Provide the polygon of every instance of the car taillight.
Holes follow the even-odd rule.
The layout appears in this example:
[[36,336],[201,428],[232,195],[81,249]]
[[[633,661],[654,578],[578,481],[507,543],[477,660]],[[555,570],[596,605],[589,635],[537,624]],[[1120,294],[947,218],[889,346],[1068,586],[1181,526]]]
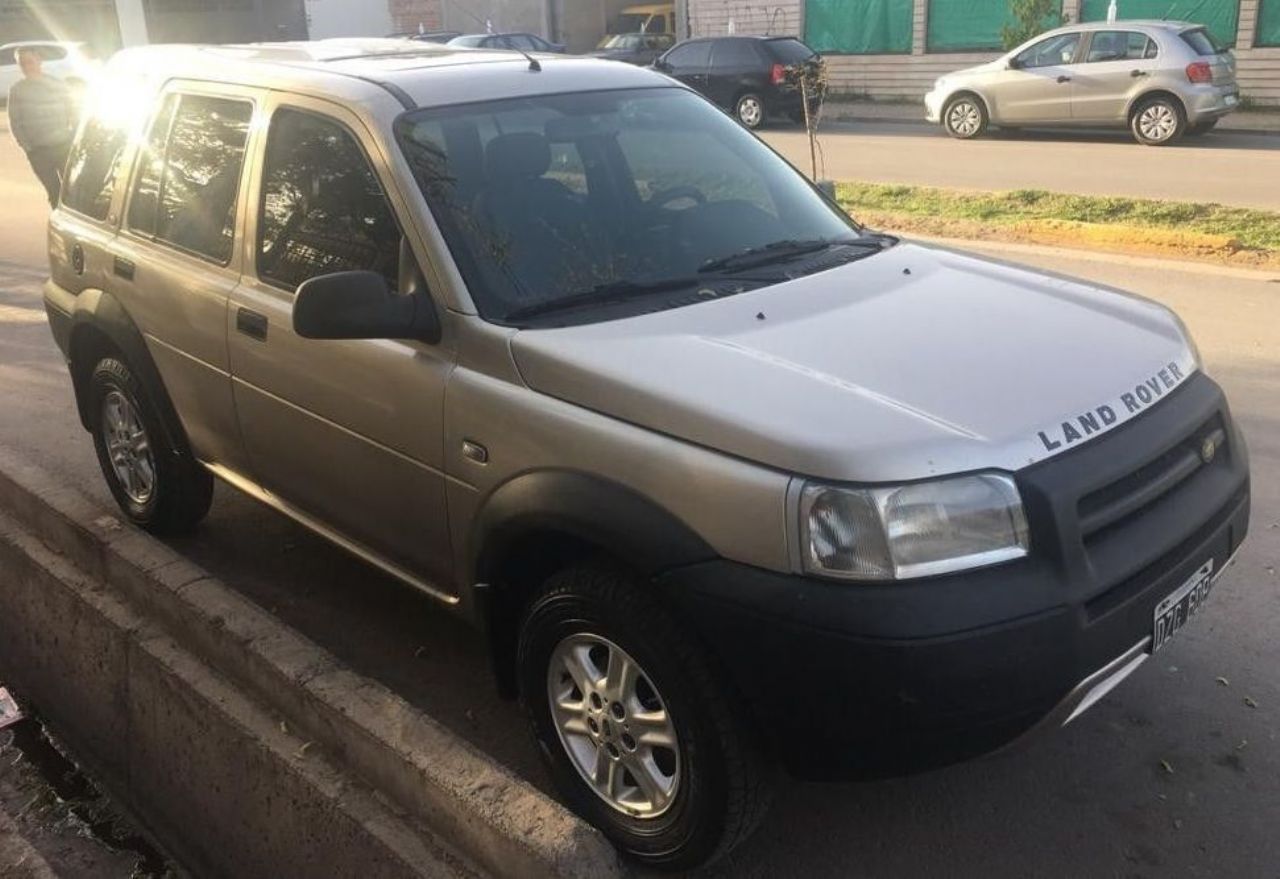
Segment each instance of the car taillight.
[[1210,83],[1212,80],[1212,70],[1211,66],[1208,62],[1199,61],[1188,64],[1185,71],[1190,83]]
[[780,85],[786,80],[786,67],[780,63],[773,63],[771,70],[771,83],[774,85]]

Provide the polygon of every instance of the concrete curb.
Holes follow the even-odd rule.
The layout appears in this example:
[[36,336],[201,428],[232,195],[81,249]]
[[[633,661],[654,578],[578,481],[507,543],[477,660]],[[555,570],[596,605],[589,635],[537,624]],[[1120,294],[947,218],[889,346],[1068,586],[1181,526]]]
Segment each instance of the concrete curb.
[[[91,596],[119,606],[131,622],[115,626],[132,638],[128,675],[95,682],[118,691],[105,705],[79,704],[54,719],[71,740],[105,762],[138,736],[116,713],[148,667],[156,674],[155,692],[169,688],[168,697],[180,705],[203,696],[225,706],[240,700],[246,718],[255,702],[283,720],[279,725],[241,722],[246,747],[283,752],[285,767],[330,765],[332,775],[349,774],[486,873],[526,877],[609,877],[623,874],[617,855],[600,833],[379,684],[345,669],[336,659],[158,541],[132,528],[6,450],[0,450],[0,506],[26,531],[57,552],[68,570],[47,579],[88,588]],[[84,662],[76,633],[55,614],[28,617],[20,632],[10,631],[12,590],[0,591],[0,639],[53,637],[53,642],[32,642],[18,665],[44,664],[32,683],[12,672],[39,704],[59,703],[64,696],[56,682],[72,671],[93,679],[100,670],[73,667]],[[174,790],[142,791],[127,778],[103,778],[110,788],[140,793],[124,797],[152,827],[159,823],[148,804],[174,799]],[[180,667],[184,661],[208,664],[224,682],[220,693],[203,695],[180,674],[160,674],[155,666]],[[33,553],[12,528],[1,545],[5,563]],[[151,778],[164,772],[165,757],[159,750],[132,764]],[[214,816],[191,815],[171,828],[187,834]],[[76,640],[77,650],[49,652],[49,648]],[[197,773],[186,782],[203,788],[209,781]],[[149,711],[170,712],[168,704],[156,703]],[[217,860],[216,850],[196,860]],[[375,825],[395,824],[383,815]],[[220,805],[235,813],[234,800]],[[316,840],[298,838],[300,848]],[[282,770],[267,760],[271,774]],[[287,826],[298,823],[277,815]],[[307,760],[292,759],[302,750]],[[189,744],[178,738],[170,746]]]
[[[932,123],[925,119],[923,104],[919,107],[918,114],[914,116],[894,114],[881,115],[853,110],[845,113],[829,105],[824,109],[823,122],[840,123],[907,125],[937,127],[937,123]],[[1258,126],[1232,124],[1230,115],[1213,130],[1217,133],[1244,134],[1268,136],[1280,136],[1280,114],[1266,114],[1276,118],[1274,125]],[[1037,129],[1033,126],[1027,126],[1034,130],[1052,131],[1052,128]]]

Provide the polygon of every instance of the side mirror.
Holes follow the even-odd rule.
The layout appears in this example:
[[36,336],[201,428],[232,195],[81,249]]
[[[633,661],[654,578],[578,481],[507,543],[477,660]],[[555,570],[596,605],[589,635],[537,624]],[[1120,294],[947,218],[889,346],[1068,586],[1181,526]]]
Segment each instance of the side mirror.
[[293,308],[293,328],[299,336],[311,339],[410,339],[433,343],[440,340],[441,327],[430,300],[421,292],[398,295],[391,292],[383,276],[371,271],[347,271],[318,276],[305,282],[298,287]]
[[1017,70],[1022,68],[1022,64],[1017,57],[1013,57],[1007,60],[1007,69]]

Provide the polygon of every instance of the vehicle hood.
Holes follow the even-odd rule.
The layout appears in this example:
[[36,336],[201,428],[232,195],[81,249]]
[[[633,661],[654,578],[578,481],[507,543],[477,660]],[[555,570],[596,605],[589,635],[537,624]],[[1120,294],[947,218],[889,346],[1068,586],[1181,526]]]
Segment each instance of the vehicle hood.
[[1015,470],[1082,444],[1144,412],[1195,372],[1197,359],[1178,319],[1168,310],[1141,297],[938,249],[903,243],[883,253],[837,268],[727,298],[630,318],[576,327],[519,331],[512,336],[513,357],[526,382],[536,390],[616,418],[791,473],[849,481],[905,480],[985,468]]

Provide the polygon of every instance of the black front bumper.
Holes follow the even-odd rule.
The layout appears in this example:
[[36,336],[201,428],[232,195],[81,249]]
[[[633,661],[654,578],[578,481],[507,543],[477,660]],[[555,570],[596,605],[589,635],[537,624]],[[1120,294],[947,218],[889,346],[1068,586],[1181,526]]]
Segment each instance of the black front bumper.
[[[1037,724],[1084,680],[1152,634],[1154,606],[1210,559],[1220,571],[1246,535],[1249,515],[1248,456],[1221,392],[1212,381],[1198,374],[1144,415],[1081,447],[1016,474],[1033,534],[1030,557],[997,567],[899,583],[857,584],[778,574],[726,561],[713,561],[669,572],[660,580],[665,592],[713,650],[752,710],[766,745],[794,774],[819,779],[892,775],[934,767],[995,750]],[[1149,503],[1098,528],[1098,504],[1122,508],[1124,494],[1149,482],[1212,434],[1223,439],[1215,456]]]

